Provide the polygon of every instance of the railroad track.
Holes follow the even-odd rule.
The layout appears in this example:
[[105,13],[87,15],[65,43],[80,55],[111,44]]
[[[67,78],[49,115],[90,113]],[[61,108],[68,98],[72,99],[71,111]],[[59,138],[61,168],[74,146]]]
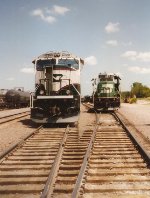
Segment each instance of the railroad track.
[[110,198],[130,197],[146,198],[150,196],[150,171],[148,167],[148,160],[140,152],[137,145],[131,139],[129,134],[121,124],[114,114],[102,113],[104,114],[98,114],[94,125],[90,123],[89,124],[81,137],[79,134],[81,132],[76,128],[42,128],[38,131],[26,141],[18,147],[11,153],[1,160],[0,171],[0,197],[5,198],[25,198],[33,198],[37,197],[44,198],[50,197],[63,198],[70,197],[74,198],[81,197],[86,198],[93,197]]
[[32,136],[23,143],[15,148],[12,152],[8,153],[5,157],[1,159],[0,166],[0,197],[13,197],[17,198],[24,197],[40,197],[43,190],[49,174],[56,155],[59,149],[61,141],[64,140],[63,137],[68,134],[68,129],[59,129],[57,128],[55,129],[42,128],[38,130]]
[[47,129],[43,128],[38,131],[32,136],[14,149],[14,151],[10,153],[8,152],[7,156],[3,157],[1,161],[0,168],[0,197],[13,197],[17,198],[24,197],[48,197],[67,194],[71,196],[82,162],[89,141],[92,133],[91,125],[89,123],[89,126],[81,138],[79,134],[78,128],[68,128],[67,130],[58,128],[53,128]]
[[92,135],[92,130],[89,129],[84,132],[82,137],[79,140],[78,135],[78,134],[71,135],[68,139],[65,146],[64,151],[60,164],[59,170],[56,178],[54,187],[53,191],[49,195],[49,197],[62,197],[65,195],[66,195],[71,198],[71,194],[74,188],[75,183],[78,175],[79,173],[80,167],[81,167],[84,156],[87,149],[88,143],[90,141],[91,133]]
[[3,123],[9,122],[14,120],[19,119],[26,116],[30,115],[30,111],[26,111],[24,112],[17,113],[9,115],[8,115],[1,117],[0,118],[0,124],[5,124]]
[[90,197],[112,198],[129,197],[140,197],[145,198],[150,196],[150,170],[147,165],[143,156],[141,156],[140,152],[137,148],[138,146],[133,143],[128,134],[112,114],[101,114],[100,122],[95,133],[91,142],[90,148],[90,152],[88,152],[84,159],[84,163],[83,163],[72,194],[73,198],[77,197],[81,197],[85,198]]
[[[50,197],[71,197],[76,181],[80,171],[81,166],[89,144],[93,131],[94,127],[95,129],[95,124],[98,120],[98,119],[97,115],[95,118],[95,122],[94,124],[88,123],[90,124],[86,126],[86,128],[82,134],[82,136],[79,135],[80,131],[76,128],[70,133],[67,139],[63,149],[63,153],[60,161],[58,169],[55,169],[55,179],[49,185],[49,190],[45,191],[41,197],[41,198]],[[57,167],[56,165],[53,166]]]

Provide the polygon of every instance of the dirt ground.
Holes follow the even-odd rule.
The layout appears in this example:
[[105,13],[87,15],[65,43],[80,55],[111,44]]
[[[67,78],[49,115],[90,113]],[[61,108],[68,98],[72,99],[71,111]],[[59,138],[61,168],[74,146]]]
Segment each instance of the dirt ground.
[[138,101],[137,104],[122,103],[121,106],[121,108],[117,111],[119,112],[125,116],[138,130],[139,131],[147,138],[150,140],[150,103],[147,103],[143,101]]
[[35,130],[35,126],[31,123],[30,118],[30,116],[28,116],[21,119],[16,120],[3,124],[0,125],[0,155],[6,150],[8,149],[17,143],[29,134],[34,130]]
[[[37,127],[33,125],[33,124],[30,119],[30,115],[26,117],[21,119],[22,120],[14,121],[4,124],[0,125],[0,155],[6,150],[21,140],[29,134]],[[137,128],[139,132],[143,134],[146,138],[150,140],[150,103],[145,103],[141,101],[136,104],[131,104],[123,103],[122,102],[121,107],[118,111],[119,112]],[[77,126],[79,130],[79,136],[83,136],[82,135],[87,128],[87,126],[91,126],[91,130],[92,129],[95,122],[95,117],[93,113],[88,113],[86,108],[82,105],[81,106],[81,112],[79,117],[79,121]],[[4,112],[0,112],[0,113],[1,118],[3,113],[4,114]],[[5,112],[5,113],[9,113],[9,111]]]
[[91,126],[91,129],[93,129],[93,126],[95,122],[95,117],[94,113],[88,113],[86,107],[82,105],[81,106],[81,110],[78,123],[78,126],[80,133],[79,135],[82,136],[82,135],[87,128],[87,126]]
[[[33,131],[34,131],[37,126],[38,125],[33,124],[30,119],[30,116],[27,116],[27,117],[20,119],[16,121],[16,120],[0,125],[0,155],[6,150],[8,149],[17,143]],[[95,120],[95,118],[94,114],[87,113],[87,111],[85,107],[83,106],[81,106],[81,112],[79,117],[79,121],[77,126],[79,129],[79,136],[82,136],[83,132],[86,130],[86,126],[91,126],[91,129],[93,129],[93,125]],[[0,112],[0,117],[2,117],[5,115],[7,115],[15,113],[15,110],[7,110],[4,112]],[[22,111],[17,109],[17,113],[19,111]],[[22,110],[23,111],[25,111],[26,110]]]

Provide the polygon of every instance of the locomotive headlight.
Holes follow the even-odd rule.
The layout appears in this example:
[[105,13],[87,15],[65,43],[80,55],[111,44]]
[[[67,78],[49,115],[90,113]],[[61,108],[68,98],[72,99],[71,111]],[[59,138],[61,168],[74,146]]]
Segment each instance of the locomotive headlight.
[[66,94],[69,95],[71,93],[70,90],[66,90]]
[[40,95],[44,95],[44,90],[40,90],[39,94],[40,92]]

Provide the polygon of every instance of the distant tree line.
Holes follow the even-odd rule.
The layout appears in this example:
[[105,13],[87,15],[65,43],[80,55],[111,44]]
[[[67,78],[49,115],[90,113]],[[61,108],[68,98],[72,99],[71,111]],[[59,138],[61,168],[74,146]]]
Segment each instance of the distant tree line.
[[123,100],[125,98],[130,98],[128,97],[134,98],[132,97],[141,98],[150,97],[150,88],[146,86],[141,83],[137,82],[134,82],[131,87],[131,91],[128,91],[122,92],[122,96]]

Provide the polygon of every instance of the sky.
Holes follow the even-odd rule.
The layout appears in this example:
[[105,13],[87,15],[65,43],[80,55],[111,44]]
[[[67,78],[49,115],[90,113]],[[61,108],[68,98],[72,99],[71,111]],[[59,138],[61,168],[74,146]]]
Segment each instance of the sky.
[[32,60],[40,55],[49,51],[68,51],[84,59],[85,63],[84,67],[81,72],[81,87],[82,95],[88,95],[92,94],[92,84],[91,79],[97,77],[99,73],[105,72],[118,74],[121,78],[121,91],[129,91],[133,82],[140,82],[144,85],[150,87],[150,0],[4,0],[0,0],[0,85],[0,89],[11,89],[15,87],[24,87],[25,90],[34,91],[34,76]]

